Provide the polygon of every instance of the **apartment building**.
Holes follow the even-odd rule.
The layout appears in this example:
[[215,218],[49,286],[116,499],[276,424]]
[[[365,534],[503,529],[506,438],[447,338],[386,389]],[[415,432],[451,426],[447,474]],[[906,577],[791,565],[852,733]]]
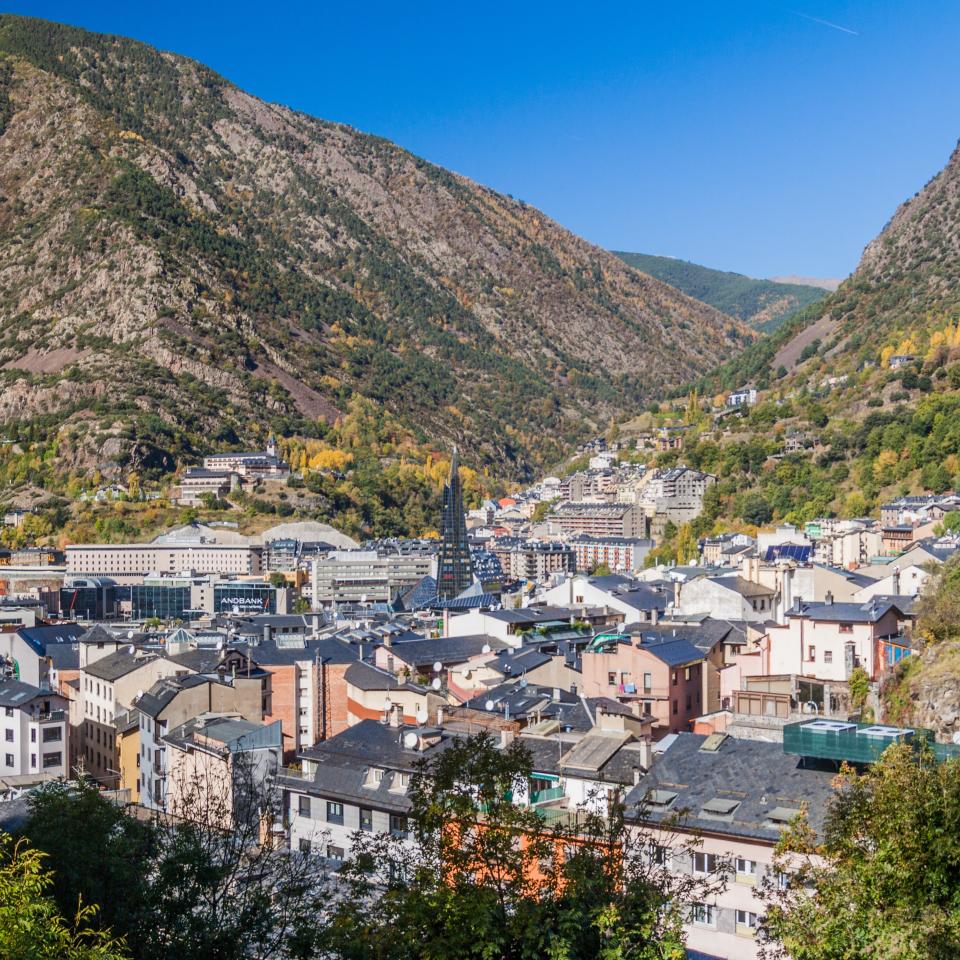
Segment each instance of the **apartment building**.
[[69,769],[67,700],[63,696],[14,679],[0,680],[0,727],[2,731],[0,778],[12,776],[35,776],[39,779],[66,777]]
[[629,634],[611,632],[598,634],[582,652],[583,694],[588,697],[604,697],[634,706],[638,714],[654,719],[653,736],[658,739],[668,734],[690,730],[693,719],[703,713],[703,702],[705,658],[703,653],[688,640],[668,634]]
[[569,535],[582,534],[599,537],[643,537],[646,533],[646,517],[635,505],[628,503],[580,502],[570,501],[560,505],[548,521],[548,528],[552,533],[557,532]]
[[582,534],[573,537],[568,543],[575,553],[575,569],[579,571],[588,571],[604,565],[611,573],[633,573],[643,569],[645,558],[654,545],[653,540],[633,537],[599,537]]
[[178,665],[166,657],[128,647],[81,667],[79,678],[78,708],[80,754],[75,761],[83,761],[85,772],[105,786],[116,787],[120,781],[120,751],[116,722],[119,715],[129,710],[138,696],[160,678],[177,673]]
[[[774,866],[774,848],[783,830],[804,809],[811,827],[819,834],[833,792],[831,782],[836,767],[817,766],[816,757],[804,763],[781,744],[750,740],[738,740],[718,733],[708,737],[681,732],[654,761],[650,770],[627,795],[625,802],[636,832],[665,870],[703,879],[726,877],[723,888],[692,907],[685,929],[688,949],[707,956],[741,960],[756,960],[758,954],[757,931],[765,909],[760,890],[765,882],[780,884],[790,882]],[[686,812],[674,823],[679,811]]]

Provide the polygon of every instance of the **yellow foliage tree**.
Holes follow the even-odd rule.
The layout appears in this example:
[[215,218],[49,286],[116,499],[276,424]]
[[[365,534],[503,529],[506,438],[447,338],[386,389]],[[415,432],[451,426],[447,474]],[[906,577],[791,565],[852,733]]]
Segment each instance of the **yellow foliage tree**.
[[340,450],[329,449],[320,451],[312,456],[309,462],[310,469],[315,470],[342,471],[353,461],[353,455]]

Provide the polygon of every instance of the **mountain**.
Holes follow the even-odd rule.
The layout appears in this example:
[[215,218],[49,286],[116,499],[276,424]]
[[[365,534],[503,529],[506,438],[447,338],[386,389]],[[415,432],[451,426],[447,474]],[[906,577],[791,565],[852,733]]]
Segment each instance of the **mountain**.
[[0,27],[0,435],[58,436],[58,456],[77,465],[161,467],[211,446],[261,440],[269,431],[318,435],[357,397],[372,399],[425,442],[459,444],[473,463],[524,476],[628,406],[701,373],[751,340],[750,329],[576,237],[533,208],[425,161],[381,138],[260,101],[198,63],[129,40],[4,14]]
[[797,285],[813,287],[832,292],[838,288],[842,280],[835,278],[814,278],[801,276],[790,275],[784,276],[771,277],[770,280],[777,283]]
[[769,332],[798,310],[823,297],[825,292],[816,281],[797,279],[794,283],[754,279],[738,273],[716,270],[678,259],[644,254],[614,251],[624,262],[681,290],[685,293],[747,323],[758,330]]
[[[692,426],[684,435],[683,461],[721,477],[707,523],[788,521],[800,524],[819,517],[876,515],[882,504],[903,495],[960,489],[960,147],[940,172],[898,209],[878,237],[867,245],[857,269],[836,291],[799,312],[778,329],[685,390],[675,391],[659,413],[660,423],[683,419]],[[758,404],[741,410],[723,410],[726,392],[748,386],[758,388]]]

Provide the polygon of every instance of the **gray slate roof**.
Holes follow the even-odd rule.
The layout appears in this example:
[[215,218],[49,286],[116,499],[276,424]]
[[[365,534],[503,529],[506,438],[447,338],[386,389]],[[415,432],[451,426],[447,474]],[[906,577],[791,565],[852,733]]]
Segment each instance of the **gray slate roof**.
[[[700,750],[707,737],[681,732],[654,763],[652,769],[626,797],[628,812],[642,821],[655,824],[685,811],[684,825],[710,833],[764,840],[775,844],[781,830],[768,823],[768,814],[777,808],[798,809],[806,803],[810,825],[818,832],[822,831],[828,804],[833,795],[832,781],[836,771],[813,768],[811,761],[784,753],[782,744],[728,737],[715,752]],[[712,800],[726,798],[740,803],[728,817],[704,815],[703,806]],[[657,790],[676,794],[676,798],[666,810],[644,805],[645,798]]]

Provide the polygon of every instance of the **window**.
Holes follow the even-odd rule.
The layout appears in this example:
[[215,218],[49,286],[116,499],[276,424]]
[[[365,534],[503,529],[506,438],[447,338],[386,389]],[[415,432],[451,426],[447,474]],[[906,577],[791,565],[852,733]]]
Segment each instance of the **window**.
[[13,742],[15,737],[13,729],[5,729],[5,742]]
[[328,859],[341,863],[344,859],[344,849],[338,846],[328,844],[326,854]]
[[13,717],[14,713],[14,711],[12,707],[5,707],[5,716],[8,717]]
[[848,634],[853,633],[853,628],[852,624],[839,624],[839,633]]
[[695,904],[692,909],[692,922],[698,925],[714,927],[716,924],[716,907],[712,905],[702,904]]
[[30,764],[32,769],[35,769],[37,765],[37,756],[34,752],[30,756]]
[[343,824],[343,806],[340,802],[327,801],[327,822],[338,824]]
[[789,888],[790,882],[790,877],[788,873],[781,871],[776,871],[775,878],[775,883],[778,890],[785,891]]
[[678,673],[677,671],[673,671],[672,676],[672,683],[675,687],[678,683]]
[[672,714],[677,716],[678,712],[678,702],[675,698],[672,702]]
[[36,743],[36,728],[31,728],[30,732],[31,736],[30,738],[32,743]]
[[43,767],[45,768],[57,767],[62,765],[62,752],[56,752],[54,753],[45,753],[43,756]]
[[366,808],[360,808],[360,829],[368,832],[373,830],[373,810]]
[[808,648],[808,660],[815,661],[815,646],[811,645]]
[[752,936],[757,928],[758,920],[758,915],[754,912],[742,910],[736,910],[736,921],[737,933],[743,935]]
[[692,706],[692,698],[691,694],[686,694],[686,710],[689,711]]
[[8,767],[14,767],[14,754],[5,754],[5,765]]
[[645,693],[648,693],[652,691],[652,673],[643,673],[643,688]]
[[59,727],[46,727],[43,731],[43,735],[42,739],[44,743],[60,742],[62,739],[62,729]]
[[694,873],[703,875],[715,873],[717,867],[717,855],[700,852],[693,853],[693,869]]
[[651,866],[660,866],[665,867],[667,864],[667,849],[665,846],[652,842],[648,846],[648,858]]
[[825,664],[830,664],[833,662],[833,658],[832,651],[826,650],[823,655],[823,660]]
[[616,672],[608,672],[608,685],[616,685],[617,681]]
[[684,667],[684,677],[685,681],[690,681],[691,671],[690,667]]
[[390,814],[390,831],[393,836],[400,837],[406,837],[408,832],[408,826],[407,817],[403,815]]
[[756,879],[758,867],[757,862],[743,858],[736,858],[735,869],[737,882],[750,883],[754,883]]
[[311,799],[307,796],[300,796],[298,800],[298,816],[309,817],[311,816]]
[[310,854],[312,845],[310,840],[305,838],[300,838],[298,844],[299,852],[306,854]]

